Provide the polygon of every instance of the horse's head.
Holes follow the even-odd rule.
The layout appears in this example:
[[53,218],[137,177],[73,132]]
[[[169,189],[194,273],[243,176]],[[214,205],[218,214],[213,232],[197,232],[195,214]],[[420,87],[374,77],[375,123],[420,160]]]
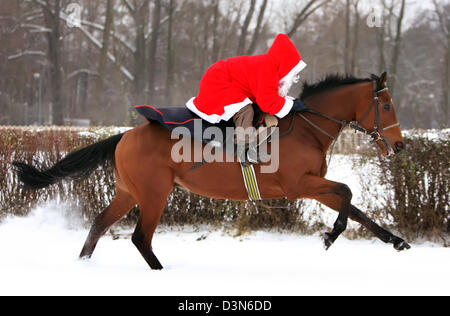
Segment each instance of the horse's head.
[[405,146],[398,121],[396,115],[392,99],[386,84],[387,76],[386,71],[379,77],[372,74],[372,90],[370,106],[367,107],[368,102],[364,101],[356,108],[356,119],[357,123],[354,126],[362,128],[364,132],[372,136],[374,142],[379,146],[380,150],[383,155],[389,155],[392,151],[396,153],[402,150]]

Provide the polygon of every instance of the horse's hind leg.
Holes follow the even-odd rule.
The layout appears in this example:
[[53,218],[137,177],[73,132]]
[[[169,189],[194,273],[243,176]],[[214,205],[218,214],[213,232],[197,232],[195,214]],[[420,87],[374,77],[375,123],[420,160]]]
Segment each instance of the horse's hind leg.
[[157,225],[158,219],[152,219],[151,222],[142,221],[142,218],[140,218],[137,224],[134,232],[132,236],[132,241],[143,257],[151,269],[158,270],[162,269],[163,267],[155,255],[152,248],[151,244],[153,235]]
[[158,224],[166,202],[167,194],[165,197],[157,200],[150,204],[142,203],[139,204],[140,210],[140,217],[132,237],[132,241],[143,257],[151,269],[155,269],[159,270],[163,268],[153,251],[152,244],[153,235]]
[[116,188],[116,195],[110,205],[101,213],[96,217],[92,226],[89,233],[79,257],[82,258],[90,258],[95,248],[98,241],[107,231],[110,227],[129,212],[136,204],[136,202],[130,194],[118,186]]
[[132,241],[143,257],[151,269],[161,269],[163,268],[153,251],[152,246],[152,239],[157,226],[163,211],[168,197],[173,187],[173,175],[169,172],[164,172],[161,167],[157,172],[159,173],[152,178],[157,180],[150,180],[152,177],[141,177],[144,179],[150,179],[145,183],[139,184],[139,188],[144,189],[141,194],[139,194],[138,202],[140,211],[140,218],[136,226],[136,228],[132,236]]

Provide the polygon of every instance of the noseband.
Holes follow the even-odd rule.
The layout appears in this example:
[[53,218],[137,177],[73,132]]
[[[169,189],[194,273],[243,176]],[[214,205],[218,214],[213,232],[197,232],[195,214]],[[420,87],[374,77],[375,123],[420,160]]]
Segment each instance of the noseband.
[[[342,121],[316,111],[309,109],[304,112],[315,114],[328,119],[342,125],[341,126],[338,136],[344,127],[348,126],[352,129],[363,133],[372,137],[371,144],[380,141],[383,145],[385,150],[389,153],[389,145],[386,139],[380,133],[400,125],[398,122],[383,128],[381,122],[380,114],[379,109],[379,101],[378,94],[383,91],[389,89],[386,87],[380,90],[377,90],[377,82],[373,80],[373,98],[371,103],[368,109],[361,119],[361,120],[354,122],[350,122]],[[366,119],[373,108],[375,109],[374,124],[374,128],[371,132],[363,127],[361,124]],[[298,114],[311,125],[332,139],[336,141],[336,138],[312,122],[299,112]]]

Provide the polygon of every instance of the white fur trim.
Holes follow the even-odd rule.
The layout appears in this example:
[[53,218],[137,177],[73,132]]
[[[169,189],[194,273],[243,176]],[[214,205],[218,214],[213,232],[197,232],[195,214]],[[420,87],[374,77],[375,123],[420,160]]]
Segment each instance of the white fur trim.
[[285,102],[282,108],[279,112],[275,114],[277,117],[282,118],[288,114],[292,108],[294,103],[291,97],[286,97],[285,100]]
[[197,109],[193,101],[196,97],[192,97],[186,104],[187,108],[199,116],[203,119],[213,124],[220,122],[221,120],[228,121],[235,114],[245,106],[253,103],[249,98],[245,98],[242,102],[231,104],[224,107],[224,112],[222,115],[214,114],[209,115],[204,113]]
[[307,65],[303,60],[300,60],[300,61],[296,66],[292,68],[288,74],[283,77],[280,81],[281,83],[287,81],[292,81],[294,77],[304,69]]

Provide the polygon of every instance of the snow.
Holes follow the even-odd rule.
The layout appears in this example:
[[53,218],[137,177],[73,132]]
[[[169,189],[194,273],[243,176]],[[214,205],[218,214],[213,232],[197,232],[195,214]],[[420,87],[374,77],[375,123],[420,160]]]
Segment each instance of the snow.
[[426,129],[428,130],[414,129],[406,130],[402,131],[402,135],[407,137],[414,138],[422,137],[432,141],[436,141],[442,139],[446,140],[450,139],[450,128],[446,128],[448,129]]
[[[28,217],[9,217],[0,222],[0,295],[252,295],[450,295],[449,249],[430,242],[411,245],[412,249],[401,252],[396,252],[390,244],[385,244],[377,239],[365,240],[349,240],[341,236],[329,250],[325,251],[319,234],[307,236],[290,233],[266,232],[254,232],[241,236],[236,236],[234,231],[213,230],[205,226],[177,228],[158,227],[153,242],[153,249],[164,267],[163,271],[151,271],[130,240],[132,230],[119,231],[119,239],[114,239],[119,228],[113,227],[115,233],[104,236],[99,242],[91,260],[79,260],[78,255],[89,232],[70,205],[58,202],[37,207]],[[370,163],[355,168],[354,162],[359,157],[350,155],[333,155],[327,176],[331,180],[347,183],[353,193],[353,203],[371,216],[364,206],[379,203],[378,199],[389,192],[377,182],[377,167]],[[323,222],[331,228],[338,213],[327,208],[320,212],[314,201],[304,205],[311,220]],[[363,193],[362,182],[370,180],[371,194]],[[357,223],[349,221],[348,229],[358,227]],[[106,128],[97,133],[112,132]],[[82,135],[93,136],[90,132]]]
[[0,277],[1,281],[0,295],[446,295],[450,294],[449,250],[432,243],[413,245],[411,250],[397,253],[392,247],[377,240],[347,240],[341,236],[328,251],[324,250],[319,236],[305,236],[267,232],[256,232],[238,237],[222,231],[181,231],[159,228],[153,242],[153,249],[165,268],[161,271],[151,271],[135,248],[127,234],[116,240],[109,235],[102,237],[91,260],[79,260],[78,256],[88,231],[80,227],[75,217],[66,216],[71,213],[61,205],[49,205],[35,209],[27,218],[9,217],[0,224]]
[[78,135],[82,137],[91,138],[98,139],[96,138],[110,136],[122,133],[124,133],[127,131],[132,129],[132,127],[104,127],[102,128],[91,129],[88,131],[84,131],[78,132]]

